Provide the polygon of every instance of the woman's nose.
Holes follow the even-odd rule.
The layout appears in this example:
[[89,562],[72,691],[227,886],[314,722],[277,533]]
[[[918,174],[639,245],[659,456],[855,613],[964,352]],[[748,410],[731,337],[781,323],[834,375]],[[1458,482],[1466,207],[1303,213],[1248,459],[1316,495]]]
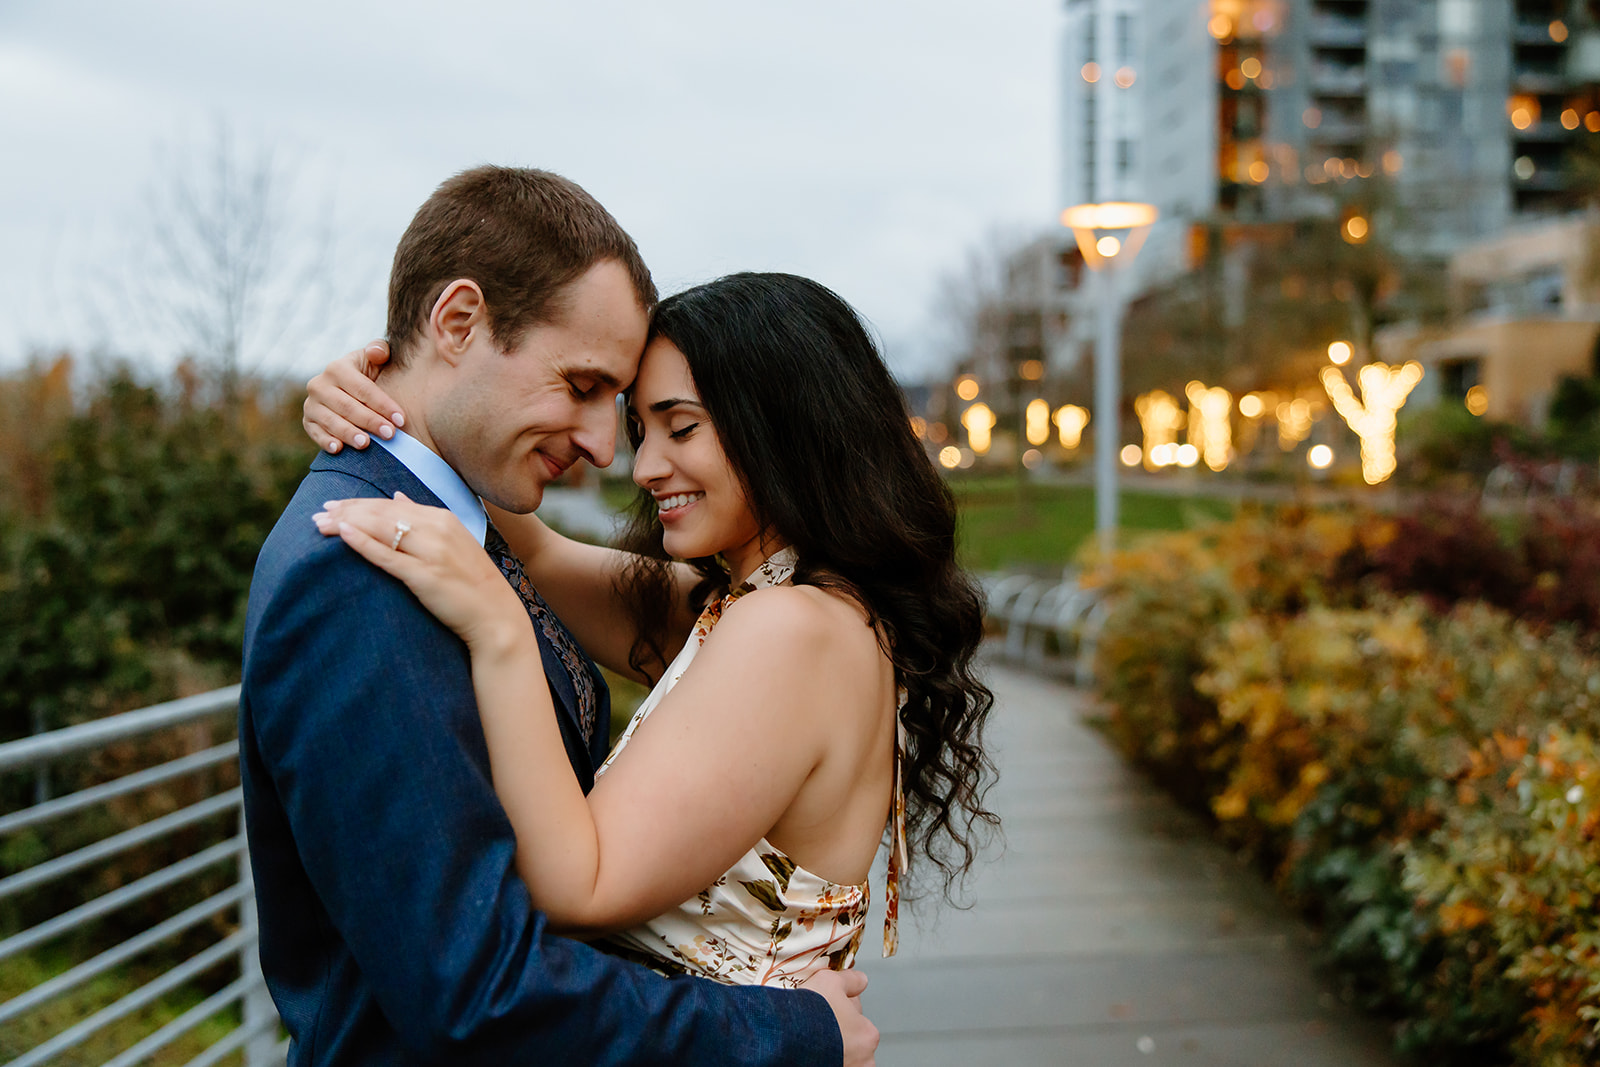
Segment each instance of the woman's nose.
[[667,466],[660,456],[659,449],[655,448],[647,433],[635,451],[633,470],[633,479],[640,487],[645,487],[665,476],[667,472]]

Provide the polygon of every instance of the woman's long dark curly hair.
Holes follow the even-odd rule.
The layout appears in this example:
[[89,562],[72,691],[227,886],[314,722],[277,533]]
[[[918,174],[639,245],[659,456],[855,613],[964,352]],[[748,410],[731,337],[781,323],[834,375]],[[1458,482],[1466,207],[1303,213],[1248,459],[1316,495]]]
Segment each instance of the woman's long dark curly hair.
[[[906,403],[863,324],[846,301],[815,281],[782,273],[738,273],[698,286],[663,300],[653,314],[649,337],[668,340],[684,355],[706,411],[760,526],[798,552],[794,581],[847,594],[864,608],[908,698],[899,713],[909,741],[903,766],[908,836],[940,870],[946,895],[974,861],[982,832],[998,826],[998,817],[983,805],[995,768],[982,747],[982,732],[994,699],[972,667],[982,633],[983,595],[956,561],[956,509],[952,495],[912,431]],[[618,581],[640,635],[630,658],[637,670],[672,658],[661,646],[673,594],[656,503],[644,492],[619,545],[637,555]],[[726,592],[730,576],[714,559],[691,560],[705,580],[693,591],[693,609]]]

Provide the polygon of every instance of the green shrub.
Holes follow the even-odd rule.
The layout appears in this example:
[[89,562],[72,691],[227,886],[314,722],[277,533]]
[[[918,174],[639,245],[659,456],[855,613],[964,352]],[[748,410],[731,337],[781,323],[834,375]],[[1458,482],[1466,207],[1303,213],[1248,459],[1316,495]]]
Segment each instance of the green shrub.
[[1537,620],[1528,623],[1483,602],[1393,597],[1374,584],[1371,561],[1391,550],[1405,522],[1291,510],[1278,518],[1255,515],[1205,534],[1165,537],[1119,557],[1112,575],[1114,605],[1100,643],[1103,692],[1112,706],[1111,732],[1128,753],[1214,819],[1224,839],[1259,861],[1288,896],[1322,924],[1326,955],[1352,999],[1396,1018],[1398,1044],[1441,1064],[1490,1062],[1510,1051],[1538,1067],[1595,1062],[1600,939],[1593,908],[1600,885],[1600,760],[1600,663],[1590,651],[1593,638]]

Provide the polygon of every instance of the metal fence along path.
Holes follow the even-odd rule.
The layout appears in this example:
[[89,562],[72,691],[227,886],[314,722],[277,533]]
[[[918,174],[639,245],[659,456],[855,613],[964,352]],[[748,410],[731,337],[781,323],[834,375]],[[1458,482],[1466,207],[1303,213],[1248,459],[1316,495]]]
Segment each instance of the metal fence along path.
[[[68,944],[92,946],[63,970],[0,1004],[0,1034],[20,1032],[72,996],[71,1015],[62,1027],[31,1026],[26,1030],[54,1029],[30,1049],[3,1046],[8,1067],[36,1067],[75,1053],[92,1040],[104,1051],[112,1027],[120,1041],[103,1062],[109,1067],[141,1064],[209,1022],[223,1018],[222,1035],[187,1060],[188,1067],[208,1067],[231,1057],[253,1067],[283,1063],[288,1049],[260,971],[253,888],[243,826],[241,790],[229,787],[37,861],[0,879],[0,908],[27,901],[27,912],[53,911],[0,941],[0,962]],[[29,775],[37,784],[34,804],[0,817],[0,845],[120,805],[123,809],[155,788],[236,779],[238,741],[230,739],[61,796],[48,795],[52,769],[184,727],[205,727],[228,738],[236,728],[239,691],[236,686],[0,745],[0,776]],[[162,848],[167,864],[127,881],[93,878],[107,865],[152,848]],[[117,974],[135,974],[144,980],[129,990],[114,982],[108,996],[96,996],[97,982]],[[152,904],[175,900],[171,914],[152,914]],[[109,887],[79,902],[83,889],[103,883]],[[164,1006],[154,1022],[130,1027]],[[51,897],[66,902],[59,910],[48,906]]]

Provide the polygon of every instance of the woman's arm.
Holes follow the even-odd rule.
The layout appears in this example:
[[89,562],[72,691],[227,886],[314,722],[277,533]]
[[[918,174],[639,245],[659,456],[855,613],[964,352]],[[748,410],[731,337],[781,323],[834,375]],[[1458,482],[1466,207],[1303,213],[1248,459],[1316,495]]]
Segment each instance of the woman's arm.
[[[648,684],[660,677],[666,662],[647,662],[643,673],[630,665],[629,660],[638,631],[615,582],[630,558],[628,552],[583,542],[558,534],[534,514],[517,515],[486,504],[490,517],[520,560],[534,585],[591,656],[612,671]],[[669,659],[686,640],[698,613],[688,600],[700,576],[687,564],[675,563],[670,565],[674,581],[674,610],[665,632],[656,638]]]
[[[361,555],[407,583],[429,609],[467,641],[495,787],[518,838],[517,868],[535,900],[557,929],[585,937],[633,925],[683,902],[716,879],[778,822],[825,754],[835,724],[826,713],[831,698],[818,687],[839,682],[815,666],[835,656],[836,630],[800,590],[771,590],[737,601],[705,645],[697,662],[586,799],[567,762],[532,628],[514,593],[449,513],[403,501],[335,501],[318,525],[326,533],[338,532]],[[397,553],[387,540],[400,521],[412,524]]]

